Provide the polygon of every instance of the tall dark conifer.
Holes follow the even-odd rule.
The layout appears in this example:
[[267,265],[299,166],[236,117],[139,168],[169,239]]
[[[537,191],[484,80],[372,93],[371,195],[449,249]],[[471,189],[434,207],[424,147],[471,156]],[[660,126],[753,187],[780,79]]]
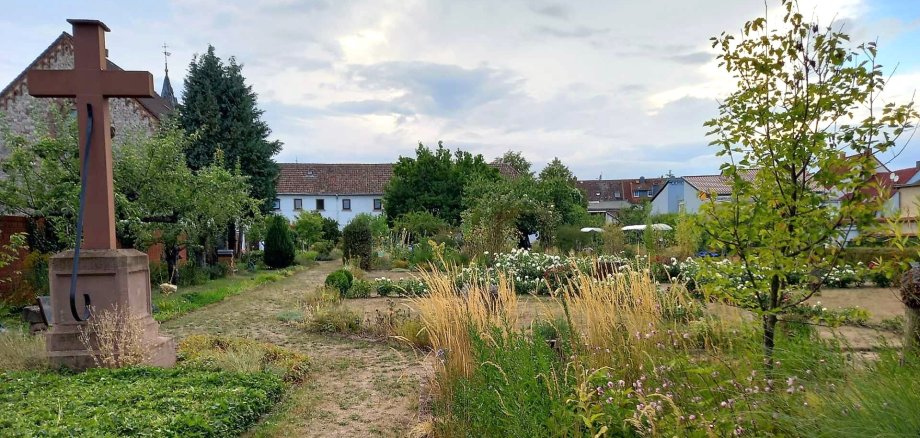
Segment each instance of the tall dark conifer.
[[212,162],[218,148],[224,152],[227,166],[234,167],[239,165],[243,174],[249,177],[252,197],[263,201],[263,210],[268,212],[275,196],[275,182],[279,169],[273,158],[281,149],[281,142],[268,140],[271,130],[261,118],[263,111],[257,107],[257,95],[245,81],[241,67],[232,56],[227,64],[217,57],[213,46],[209,46],[205,54],[193,58],[185,82],[184,97],[179,116],[181,125],[194,138],[186,152],[188,165],[195,170],[206,166]]

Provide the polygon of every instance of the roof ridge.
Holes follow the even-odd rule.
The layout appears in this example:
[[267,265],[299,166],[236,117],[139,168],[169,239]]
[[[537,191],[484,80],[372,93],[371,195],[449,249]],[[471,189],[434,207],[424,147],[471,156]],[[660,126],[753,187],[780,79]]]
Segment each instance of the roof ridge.
[[0,99],[2,99],[10,92],[11,92],[15,85],[24,81],[28,71],[33,69],[45,56],[49,54],[52,49],[63,41],[72,38],[70,34],[64,31],[36,57],[36,58],[5,87],[0,92]]
[[[25,80],[28,72],[38,65],[40,61],[50,54],[51,50],[58,46],[64,42],[72,42],[73,37],[67,31],[62,31],[60,35],[47,47],[18,75],[5,87],[0,92],[0,102],[2,102],[8,93],[9,93]],[[134,100],[136,102],[155,119],[159,120],[162,113],[151,105],[155,102],[159,102],[168,110],[173,109],[171,105],[167,105],[165,100],[154,90],[154,96],[150,98],[125,98]],[[107,68],[113,68],[117,70],[124,71],[124,69],[119,66],[106,55]]]

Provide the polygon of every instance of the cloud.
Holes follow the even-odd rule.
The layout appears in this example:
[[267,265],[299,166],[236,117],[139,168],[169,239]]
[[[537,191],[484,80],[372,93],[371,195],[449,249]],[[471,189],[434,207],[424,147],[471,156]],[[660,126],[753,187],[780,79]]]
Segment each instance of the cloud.
[[700,51],[691,53],[672,55],[668,56],[665,58],[681,64],[697,65],[704,64],[708,62],[712,62],[715,58],[714,54],[707,52]]
[[563,29],[546,26],[537,26],[536,32],[547,35],[560,38],[571,38],[578,39],[587,38],[608,33],[611,30],[608,28],[592,28],[584,26],[579,26],[567,29]]
[[[173,0],[167,3],[119,8],[101,0],[61,6],[60,16],[103,16],[113,32],[107,36],[113,59],[124,67],[162,73],[161,44],[170,44],[170,75],[177,86],[193,53],[202,53],[211,42],[223,58],[234,54],[245,66],[243,73],[256,92],[274,136],[286,143],[278,160],[384,162],[412,152],[418,141],[467,148],[493,158],[510,149],[520,150],[539,167],[558,155],[580,176],[631,177],[714,172],[718,164],[701,124],[716,114],[717,98],[730,92],[735,84],[717,66],[708,39],[724,30],[736,34],[746,21],[764,14],[763,1],[709,0],[610,2],[523,0],[504,2],[436,0],[355,0],[350,2],[285,0]],[[805,15],[845,24],[856,42],[880,36],[884,64],[904,63],[889,85],[890,96],[908,97],[918,84],[913,50],[920,41],[916,31],[920,10],[901,6],[898,13],[886,12],[884,1],[837,0],[798,0]],[[6,12],[17,19],[0,28],[0,38],[18,42],[0,62],[0,73],[11,79],[67,26],[63,21],[17,2]],[[771,24],[782,18],[778,1],[769,0]]]
[[518,89],[519,80],[509,72],[485,66],[468,69],[461,66],[418,62],[388,62],[369,65],[351,66],[348,72],[348,78],[362,88],[375,91],[396,91],[401,95],[389,101],[366,101],[337,103],[333,106],[337,109],[363,113],[393,112],[408,115],[420,113],[441,116],[454,115],[511,95]]
[[532,5],[529,8],[534,12],[540,15],[563,20],[568,19],[570,11],[563,4],[547,4],[542,6]]

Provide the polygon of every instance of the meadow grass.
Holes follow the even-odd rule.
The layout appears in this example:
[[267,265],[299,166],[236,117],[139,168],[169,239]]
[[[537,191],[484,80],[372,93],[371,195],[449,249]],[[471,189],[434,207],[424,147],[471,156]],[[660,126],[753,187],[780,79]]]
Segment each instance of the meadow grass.
[[875,424],[891,436],[916,435],[920,430],[917,419],[909,417],[920,401],[920,392],[909,376],[917,376],[916,364],[903,365],[892,359],[865,362],[846,352],[838,342],[819,338],[811,325],[789,322],[780,324],[774,361],[769,367],[763,362],[760,326],[750,321],[717,319],[679,285],[662,291],[645,270],[626,270],[600,281],[595,272],[580,272],[553,294],[565,313],[560,319],[558,312],[522,329],[514,323],[516,301],[512,286],[500,281],[497,289],[482,285],[457,285],[449,272],[423,274],[433,293],[415,300],[433,346],[437,365],[433,388],[436,393],[434,431],[436,436],[836,436],[866,436]]

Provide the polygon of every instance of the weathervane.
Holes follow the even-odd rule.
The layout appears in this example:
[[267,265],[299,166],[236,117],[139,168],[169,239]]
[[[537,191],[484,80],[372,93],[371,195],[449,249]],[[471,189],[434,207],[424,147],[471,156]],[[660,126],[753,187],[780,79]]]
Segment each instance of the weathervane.
[[163,46],[162,46],[164,50],[162,53],[164,54],[164,67],[166,75],[168,75],[168,57],[171,56],[171,52],[168,51],[168,45],[164,42]]

